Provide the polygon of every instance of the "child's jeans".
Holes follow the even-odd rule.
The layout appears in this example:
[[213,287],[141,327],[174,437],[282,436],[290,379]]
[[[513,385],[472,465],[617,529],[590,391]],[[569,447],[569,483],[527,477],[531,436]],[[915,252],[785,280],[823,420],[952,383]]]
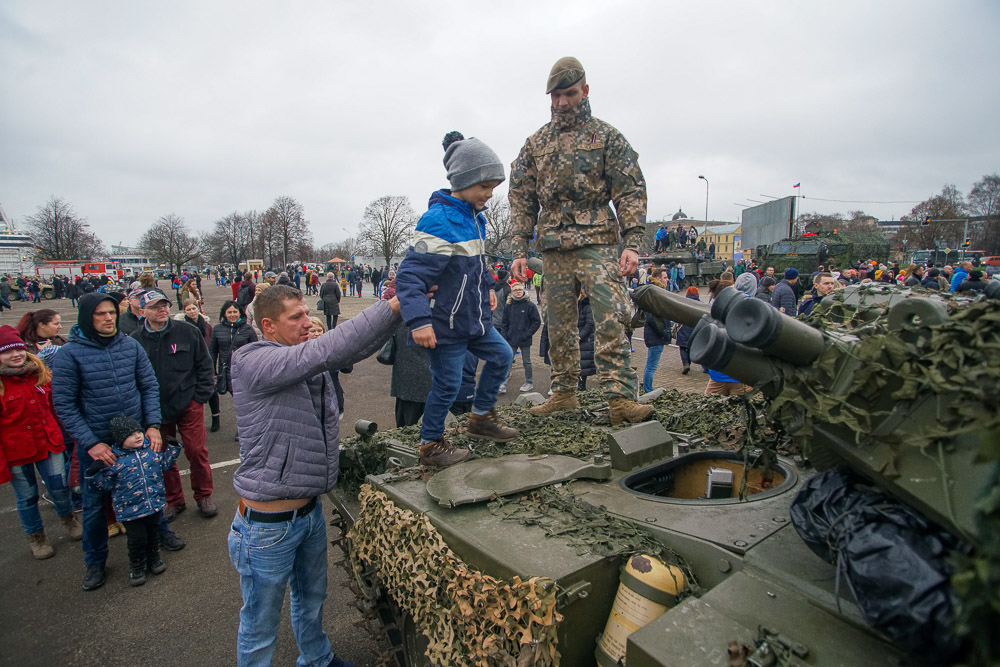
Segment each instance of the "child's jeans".
[[33,534],[43,530],[44,526],[38,509],[39,491],[35,470],[41,475],[45,483],[47,491],[54,504],[58,515],[65,516],[72,513],[72,505],[65,470],[64,452],[50,454],[48,458],[35,463],[9,467],[15,492],[17,513],[26,534]]
[[431,390],[426,401],[422,425],[420,433],[422,442],[431,442],[441,437],[444,432],[445,418],[461,387],[462,374],[467,350],[485,362],[478,381],[473,401],[473,411],[487,412],[494,407],[500,385],[506,380],[513,358],[513,353],[508,343],[496,329],[491,326],[486,334],[471,340],[444,344],[439,342],[435,348],[426,350],[430,363],[432,381]]
[[[513,346],[511,350],[520,350],[520,354],[522,359],[524,371],[524,376],[526,384],[533,384],[533,370],[531,358],[531,343],[527,345],[521,346]],[[505,382],[509,381],[512,372],[508,372],[508,376]]]

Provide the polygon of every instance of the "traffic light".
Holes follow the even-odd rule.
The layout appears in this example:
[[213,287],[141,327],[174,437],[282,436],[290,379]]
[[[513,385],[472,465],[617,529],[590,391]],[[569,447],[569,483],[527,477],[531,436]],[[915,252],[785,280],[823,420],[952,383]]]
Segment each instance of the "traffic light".
[[963,245],[964,248],[969,248],[971,245],[971,238],[965,238]]
[[931,218],[929,216],[924,218],[924,220],[920,222],[920,226],[929,226],[930,222],[931,222]]

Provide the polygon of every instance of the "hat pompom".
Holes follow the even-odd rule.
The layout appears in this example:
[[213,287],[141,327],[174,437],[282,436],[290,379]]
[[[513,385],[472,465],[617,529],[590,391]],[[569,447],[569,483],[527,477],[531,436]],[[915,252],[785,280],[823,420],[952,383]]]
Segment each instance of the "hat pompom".
[[452,131],[446,134],[442,142],[443,149],[447,151],[450,145],[454,143],[465,139],[464,135],[458,131]]

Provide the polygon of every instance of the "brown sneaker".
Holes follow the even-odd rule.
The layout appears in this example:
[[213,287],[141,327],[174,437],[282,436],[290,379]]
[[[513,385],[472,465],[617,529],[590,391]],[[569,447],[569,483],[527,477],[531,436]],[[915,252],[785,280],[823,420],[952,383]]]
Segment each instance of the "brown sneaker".
[[59,517],[71,540],[76,541],[80,541],[82,538],[82,526],[79,517],[74,513],[72,512],[68,515]]
[[574,392],[558,392],[554,394],[542,404],[532,407],[529,410],[533,415],[546,417],[555,413],[579,408],[579,403]]
[[640,404],[636,402],[622,397],[610,399],[610,420],[612,425],[618,425],[624,421],[633,423],[637,423],[651,419],[654,413],[654,406],[647,404]]
[[48,542],[44,530],[42,530],[27,536],[32,555],[36,559],[40,560],[52,557],[55,553],[53,548]]
[[458,449],[449,443],[446,437],[442,435],[440,438],[432,442],[424,444],[420,446],[420,457],[419,461],[420,465],[439,467],[446,467],[465,460],[469,455],[469,451],[465,449]]
[[499,421],[495,409],[484,415],[470,414],[466,429],[466,434],[473,436],[493,440],[499,442],[506,442],[514,438],[518,435],[518,431],[513,428],[503,426]]

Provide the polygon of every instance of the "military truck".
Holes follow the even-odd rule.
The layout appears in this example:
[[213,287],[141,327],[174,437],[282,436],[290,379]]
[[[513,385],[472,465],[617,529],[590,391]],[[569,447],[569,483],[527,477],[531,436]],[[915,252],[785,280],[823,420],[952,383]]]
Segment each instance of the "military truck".
[[828,296],[801,322],[728,288],[708,307],[650,285],[634,290],[633,299],[645,311],[696,327],[689,344],[692,358],[754,387],[753,398],[646,396],[656,407],[656,421],[612,429],[598,392],[584,394],[581,409],[534,422],[520,406],[500,409],[521,434],[508,445],[478,444],[453,426],[452,442],[474,448],[474,459],[438,472],[417,468],[413,429],[372,436],[372,425],[358,425],[364,439],[345,442],[341,463],[346,477],[365,481],[357,498],[344,487],[334,494],[342,545],[351,556],[362,597],[383,622],[399,665],[615,665],[836,665],[989,664],[998,657],[996,589],[1000,576],[1000,437],[1000,374],[993,351],[1000,340],[1000,283],[981,296],[940,295],[879,284],[853,286]]
[[773,266],[779,276],[786,268],[796,268],[800,273],[811,274],[821,265],[828,266],[832,264],[839,269],[849,268],[859,262],[871,259],[881,263],[889,260],[890,245],[878,231],[848,231],[844,230],[824,231],[818,223],[810,223],[803,235],[785,239],[755,249],[755,260],[760,267]]
[[651,262],[656,265],[667,266],[672,263],[679,263],[683,265],[685,273],[685,277],[683,281],[684,285],[707,285],[709,281],[719,278],[726,265],[722,260],[706,261],[698,261],[692,255],[692,249],[675,249],[665,252],[657,252],[649,256],[641,258],[642,263]]

